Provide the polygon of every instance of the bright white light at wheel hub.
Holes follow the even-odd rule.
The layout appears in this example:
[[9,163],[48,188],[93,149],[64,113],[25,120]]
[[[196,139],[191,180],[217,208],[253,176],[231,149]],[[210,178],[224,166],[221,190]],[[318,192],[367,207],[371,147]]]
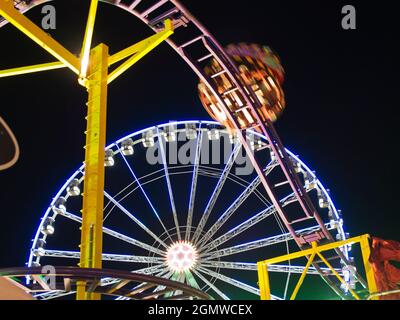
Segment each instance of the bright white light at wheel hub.
[[198,256],[195,247],[191,244],[187,242],[177,242],[170,247],[167,252],[167,256],[166,258],[167,264],[170,269],[175,272],[185,272],[191,270],[195,265],[197,261]]

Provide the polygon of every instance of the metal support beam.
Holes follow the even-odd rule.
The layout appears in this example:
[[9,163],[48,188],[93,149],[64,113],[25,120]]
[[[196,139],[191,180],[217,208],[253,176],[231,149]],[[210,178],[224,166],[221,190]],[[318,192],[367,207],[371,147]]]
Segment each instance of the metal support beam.
[[110,65],[129,56],[132,56],[121,65],[114,70],[108,77],[108,84],[109,84],[141,59],[154,49],[174,33],[173,22],[169,19],[165,21],[165,30],[160,32],[155,35],[132,46],[110,57]]
[[34,65],[23,67],[14,68],[10,69],[0,70],[0,78],[14,76],[21,75],[38,72],[53,70],[58,69],[65,68],[66,66],[64,63],[60,62],[50,62],[52,63],[47,63]]
[[[304,281],[308,271],[315,257],[316,253],[315,251],[308,260],[307,264],[294,290],[290,299],[291,300],[295,300],[297,296],[298,292]],[[314,242],[312,245],[314,249],[317,247],[317,244]]]
[[[107,91],[108,59],[108,46],[101,44],[91,51],[88,75],[86,83],[89,95],[87,118],[87,132],[86,130],[84,193],[83,202],[81,236],[81,244],[80,248],[81,252],[80,265],[81,268],[94,268],[101,269],[102,265],[102,237],[104,197],[103,193],[104,187],[104,169],[106,133]],[[85,282],[78,283],[77,296],[77,300],[95,300],[100,299],[100,295],[92,293],[86,293],[85,288]]]
[[35,42],[51,54],[77,74],[80,74],[80,60],[58,42],[51,37],[45,32],[17,10],[14,7],[14,0],[0,0],[0,14],[12,24]]
[[84,38],[82,47],[81,58],[80,80],[83,84],[86,79],[89,63],[90,54],[92,41],[97,10],[99,0],[91,0],[91,4],[90,6]]
[[170,20],[165,20],[165,30],[151,36],[127,48],[122,50],[117,53],[110,56],[109,60],[109,64],[111,65],[123,60],[133,55],[134,54],[144,50],[152,43],[156,41],[161,37],[166,37],[164,40],[174,33],[173,25]]
[[257,263],[258,273],[258,283],[260,290],[260,296],[261,300],[271,300],[271,294],[269,276],[268,272],[268,268],[263,262],[259,262]]
[[[368,283],[368,289],[371,295],[372,294],[377,292],[377,288],[373,272],[369,260],[370,255],[369,234],[342,241],[319,246],[315,243],[313,243],[312,248],[259,262],[257,263],[258,270],[260,293],[261,300],[270,300],[271,296],[268,269],[270,265],[300,258],[307,257],[308,261],[307,265],[290,299],[294,300],[303,282],[309,267],[317,255],[321,260],[330,270],[335,277],[343,284],[345,284],[345,282],[338,272],[337,272],[322,254],[322,252],[333,250],[349,245],[359,243],[361,248],[362,255]],[[356,300],[360,299],[359,295],[353,290],[349,289],[350,292]]]
[[[109,57],[108,62],[109,66],[110,66],[118,62],[146,49],[148,46],[162,37],[165,37],[166,34],[171,31],[170,29],[166,30],[156,34],[133,45]],[[64,68],[69,66],[60,61],[55,61],[57,62],[52,62],[40,64],[21,67],[0,70],[0,78],[21,75],[32,73],[52,70]],[[82,57],[81,70],[85,63],[83,52]],[[80,77],[82,78],[84,73],[81,71]],[[0,5],[3,0],[0,0]],[[84,42],[87,43],[88,39]],[[88,59],[87,63],[90,61]]]
[[[327,260],[320,252],[316,251],[316,252],[318,256],[325,264],[334,274],[339,281],[344,285],[346,285],[346,283],[344,279],[338,274]],[[353,296],[356,300],[360,300],[360,298],[356,292],[354,290],[350,289],[349,290],[349,291]]]
[[[370,237],[371,236],[367,235],[366,236],[362,236],[360,240],[360,244],[365,271],[368,287],[368,289],[370,293],[370,295],[373,295],[378,292],[378,288],[376,282],[373,270],[369,260],[371,253],[371,251],[369,241]],[[372,296],[371,300],[377,300],[380,298],[377,296]]]

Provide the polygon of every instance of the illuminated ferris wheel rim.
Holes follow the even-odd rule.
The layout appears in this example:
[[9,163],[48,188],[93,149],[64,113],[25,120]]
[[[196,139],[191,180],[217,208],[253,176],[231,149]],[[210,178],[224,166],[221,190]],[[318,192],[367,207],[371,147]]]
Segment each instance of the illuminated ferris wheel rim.
[[[177,122],[170,122],[156,126],[150,127],[130,134],[109,145],[106,149],[107,150],[113,149],[125,141],[137,137],[141,141],[143,140],[142,136],[147,132],[155,132],[159,129],[162,129],[170,126],[175,127],[191,124],[195,125],[200,124],[208,125],[214,127],[220,127],[220,130],[226,131],[218,122],[210,121],[181,121]],[[310,169],[301,159],[289,150],[286,149],[290,156],[303,167],[313,180],[317,182],[319,188],[323,193],[329,203],[335,218],[338,222],[342,220],[338,210],[335,205],[328,191],[316,176],[315,172]],[[53,199],[45,214],[42,218],[42,222],[40,225],[33,241],[36,242],[36,239],[39,237],[41,228],[43,222],[48,216],[57,201],[63,194],[67,188],[75,178],[84,172],[84,165],[82,165],[63,185]],[[343,227],[341,224],[338,231],[345,238],[345,232]],[[260,138],[264,138],[259,132],[251,132],[249,133]],[[28,264],[32,263],[30,258]],[[116,153],[120,153],[119,149]],[[67,194],[65,198],[69,198]]]
[[[109,145],[106,150],[114,150],[114,156],[121,155],[122,157],[121,146],[125,141],[132,141],[136,144],[143,144],[145,135],[151,132],[159,140],[167,128],[176,128],[176,134],[184,132],[190,126],[194,126],[198,133],[202,132],[210,132],[210,130],[218,130],[221,135],[219,139],[222,139],[222,134],[229,135],[228,131],[217,122],[207,121],[184,121],[180,122],[172,122],[159,125],[135,132]],[[54,214],[54,209],[59,199],[63,196],[68,202],[69,196],[67,190],[71,183],[76,179],[82,182],[84,171],[83,165],[69,178],[56,195],[42,218],[33,241],[27,265],[30,267],[40,263],[41,258],[35,254],[40,240],[46,241],[48,236],[41,231],[45,228],[46,221],[50,218],[55,220],[59,215],[63,216],[63,214]],[[289,151],[288,151],[292,158],[310,178],[316,184],[315,189],[319,190],[328,203],[329,211],[334,215],[329,227],[330,231],[334,229],[340,236],[344,238],[343,222],[328,192],[316,176],[299,158]],[[155,250],[149,253],[156,259],[160,259],[159,262],[169,265],[167,260],[166,262],[167,251],[160,251],[160,243],[154,243],[152,245]],[[260,133],[248,131],[248,136],[253,135],[261,139],[265,143],[264,137]],[[243,264],[244,267],[255,271],[255,263],[253,264]],[[167,241],[169,237],[160,235],[161,242]],[[137,177],[138,185],[145,187],[141,182],[141,177]],[[105,254],[106,259],[112,259],[112,255]],[[189,174],[194,170],[188,170],[181,174]],[[178,225],[183,231],[187,226],[185,225]],[[275,271],[283,272],[287,272],[286,268],[281,270],[276,269]],[[171,244],[172,247],[181,242],[177,241]],[[176,271],[183,266],[178,263]],[[116,204],[109,201],[106,207],[110,204],[116,206]],[[199,260],[209,257],[199,256]],[[48,250],[54,254],[60,254],[60,252],[54,253],[53,250]],[[186,270],[188,270],[196,263],[192,260],[193,264]],[[212,237],[211,243],[216,240]],[[197,248],[192,249],[198,254],[197,253]],[[153,255],[158,253],[158,258]],[[137,271],[141,272],[149,268]],[[242,186],[246,187],[244,181]],[[289,238],[286,241],[294,240]],[[42,252],[46,253],[46,249]]]

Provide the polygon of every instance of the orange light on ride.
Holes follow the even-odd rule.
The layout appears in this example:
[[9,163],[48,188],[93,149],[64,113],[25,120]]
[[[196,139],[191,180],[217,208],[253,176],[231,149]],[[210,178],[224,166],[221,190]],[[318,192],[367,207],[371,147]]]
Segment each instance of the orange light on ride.
[[[240,72],[241,80],[244,84],[254,92],[261,104],[257,111],[258,115],[262,121],[269,120],[275,122],[283,111],[286,105],[284,93],[282,87],[284,80],[284,70],[278,57],[269,47],[264,47],[254,44],[249,45],[245,44],[231,45],[226,48],[226,52],[229,56],[237,65]],[[218,61],[214,59],[204,70],[207,76],[211,77],[214,81],[215,87],[218,93],[225,103],[230,109],[238,114],[238,120],[242,129],[249,129],[257,122],[252,110],[245,105],[245,100],[237,88],[224,73],[224,70]],[[203,105],[212,118],[224,125],[230,131],[234,131],[235,126],[227,117],[219,103],[218,99],[208,87],[202,81],[199,85],[199,93],[201,101]]]

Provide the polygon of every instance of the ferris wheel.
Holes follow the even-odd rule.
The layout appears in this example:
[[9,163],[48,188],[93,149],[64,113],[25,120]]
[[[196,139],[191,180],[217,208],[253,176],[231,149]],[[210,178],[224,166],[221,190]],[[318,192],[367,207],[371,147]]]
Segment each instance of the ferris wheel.
[[[241,143],[217,122],[195,121],[174,123],[168,123],[136,132],[115,142],[107,147],[104,220],[104,246],[103,263],[105,268],[128,270],[138,274],[154,275],[184,283],[206,292],[215,299],[257,298],[259,291],[257,284],[257,259],[284,254],[297,249],[292,236],[281,222],[271,201],[263,190],[259,179],[252,166],[246,166],[249,162]],[[66,182],[53,199],[44,215],[34,238],[29,256],[28,267],[49,265],[76,265],[80,255],[76,249],[79,242],[81,195],[84,168],[80,167]],[[288,151],[298,174],[311,197],[317,202],[328,229],[339,238],[344,238],[343,222],[328,193],[316,176],[298,157]],[[259,133],[249,131],[247,135],[255,156],[265,159],[264,173],[271,181],[279,179],[278,165],[266,139]],[[289,281],[291,276],[303,272],[304,265],[271,265],[269,271]],[[282,194],[279,200],[284,208],[297,200],[293,194],[282,186]],[[41,299],[62,297],[67,293],[50,291],[36,295]],[[287,292],[287,288],[277,288],[274,299],[284,299]],[[318,229],[318,225],[301,231],[305,233]],[[318,270],[311,268],[308,273],[318,275]]]

